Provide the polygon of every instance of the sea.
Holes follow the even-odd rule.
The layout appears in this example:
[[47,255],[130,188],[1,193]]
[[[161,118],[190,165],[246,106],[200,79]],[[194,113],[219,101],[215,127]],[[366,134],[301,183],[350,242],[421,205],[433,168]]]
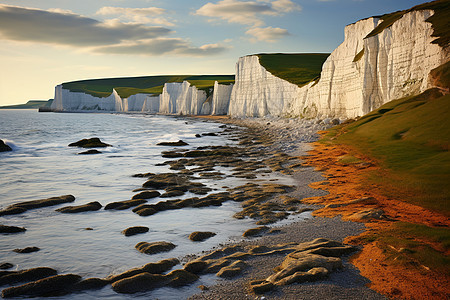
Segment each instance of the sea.
[[[160,142],[182,140],[190,144],[183,149],[194,149],[201,146],[238,145],[232,135],[203,136],[199,139],[195,134],[223,132],[222,124],[204,119],[143,114],[75,113],[39,113],[35,110],[0,110],[0,138],[12,147],[13,151],[0,153],[0,209],[16,203],[70,194],[77,198],[73,203],[30,210],[22,214],[0,217],[0,224],[25,227],[27,232],[16,234],[0,234],[0,263],[8,262],[14,265],[13,271],[39,267],[52,267],[60,274],[77,274],[85,278],[97,277],[102,278],[163,259],[175,257],[180,259],[192,254],[198,255],[227,243],[241,240],[243,231],[256,226],[253,219],[236,219],[231,216],[242,209],[240,204],[232,201],[223,203],[221,207],[186,208],[161,212],[151,216],[142,217],[129,210],[107,210],[70,214],[63,214],[54,210],[69,205],[79,205],[98,200],[103,206],[111,202],[129,200],[144,183],[146,178],[135,178],[133,174],[150,172],[155,173],[177,172],[159,164],[167,160],[160,152],[176,148],[155,145]],[[179,288],[163,288],[146,293],[123,295],[115,293],[109,285],[99,290],[89,291],[62,297],[68,299],[183,299],[201,291],[196,286],[213,284],[217,281],[214,275],[203,276],[191,286]],[[77,155],[85,149],[67,146],[72,142],[96,136],[113,147],[101,148],[102,154],[88,155]],[[169,252],[152,255],[142,254],[133,247],[142,241],[150,242],[165,241],[174,243],[177,247]],[[246,183],[250,180],[231,177],[222,180],[212,179],[198,179],[212,189],[213,194]],[[192,242],[188,237],[193,231],[212,231],[217,235],[202,242]],[[285,184],[293,184],[292,179],[280,174],[262,174],[257,180],[275,181]],[[146,226],[150,228],[148,233],[127,237],[120,232],[130,226]],[[26,254],[14,253],[13,249],[37,246],[41,251]],[[303,213],[276,225],[309,217]],[[231,174],[230,169],[216,167],[216,171]],[[189,193],[176,199],[181,199],[197,196]],[[175,198],[156,199],[147,202],[152,203]],[[174,269],[183,268],[178,264]]]

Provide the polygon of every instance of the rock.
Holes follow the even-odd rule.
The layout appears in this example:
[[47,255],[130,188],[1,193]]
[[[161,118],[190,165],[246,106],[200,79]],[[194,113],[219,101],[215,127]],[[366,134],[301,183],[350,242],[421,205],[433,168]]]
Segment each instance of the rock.
[[264,232],[268,231],[270,228],[271,227],[263,226],[259,226],[259,227],[248,229],[248,230],[244,232],[243,237],[251,237],[259,235]]
[[295,273],[280,280],[275,283],[277,285],[287,285],[293,283],[300,283],[308,281],[316,281],[322,279],[328,275],[328,271],[326,268],[320,267],[315,267],[317,268],[313,268],[306,272],[295,272]]
[[133,200],[129,200],[114,202],[107,204],[104,209],[107,210],[122,210],[130,208],[147,202],[147,200],[141,199],[131,199]]
[[35,281],[19,286],[7,288],[2,291],[2,297],[5,298],[18,297],[22,297],[57,296],[63,295],[67,293],[72,289],[75,284],[81,280],[80,276],[73,274],[68,274],[66,275],[59,275],[53,276]]
[[199,134],[195,134],[195,137],[200,138],[202,136]]
[[36,252],[40,250],[40,248],[36,247],[25,247],[27,248],[19,249],[14,249],[13,251],[17,253],[29,253]]
[[382,219],[386,219],[386,217],[383,210],[379,209],[368,209],[355,213],[347,218],[351,219],[349,220],[360,221],[368,221],[372,219],[380,220]]
[[12,149],[9,145],[5,144],[3,140],[0,140],[0,152],[3,152],[12,151]]
[[130,236],[138,234],[145,233],[149,231],[149,228],[144,226],[136,226],[134,227],[130,227],[122,231],[122,233],[126,236]]
[[198,274],[202,272],[208,265],[208,263],[202,260],[195,260],[190,262],[189,262],[184,265],[184,269],[189,272],[196,274]]
[[193,232],[189,235],[189,239],[193,241],[203,241],[212,237],[216,235],[216,233],[212,232],[203,232],[195,231],[197,232]]
[[1,263],[0,266],[0,270],[4,270],[11,269],[14,265],[10,263]]
[[238,275],[242,272],[243,269],[247,267],[247,264],[244,262],[240,260],[238,260],[229,265],[222,268],[220,270],[216,275],[216,276],[224,278],[229,278],[234,277]]
[[78,291],[91,290],[100,289],[109,284],[107,280],[99,278],[89,278],[78,282],[73,286],[73,290]]
[[122,279],[131,277],[141,273],[160,274],[166,272],[176,265],[179,264],[179,260],[175,258],[168,259],[162,260],[156,263],[149,263],[139,268],[136,268],[129,270],[117,275],[110,276],[105,280],[112,283]]
[[91,211],[96,211],[102,208],[102,206],[99,202],[95,201],[96,202],[91,202],[83,205],[75,206],[69,206],[56,209],[56,211],[63,213],[75,213]]
[[74,147],[90,148],[105,147],[111,147],[111,145],[101,142],[99,138],[94,137],[94,138],[87,139],[83,139],[73,143],[72,143],[67,146]]
[[217,134],[212,132],[210,133],[202,133],[202,136],[217,136]]
[[115,292],[125,294],[130,294],[139,292],[143,292],[152,290],[156,288],[164,286],[168,283],[169,279],[162,275],[156,274],[152,274],[145,272],[126,278],[117,281],[112,284],[112,288]]
[[9,206],[5,209],[0,211],[0,216],[6,215],[19,214],[24,212],[30,209],[52,206],[65,203],[73,202],[75,199],[75,197],[71,195],[63,195],[65,196],[53,197],[39,200],[35,200],[14,204]]
[[154,173],[140,173],[132,175],[132,177],[136,177],[141,178],[149,177],[155,175]]
[[102,152],[95,149],[92,149],[90,150],[78,153],[80,155],[84,155],[97,154],[101,154]]
[[158,213],[156,212],[158,211],[153,208],[143,208],[141,209],[136,211],[136,213],[140,216],[147,216],[152,215],[156,213]]
[[11,233],[17,233],[24,232],[27,230],[24,227],[10,226],[0,224],[0,233],[4,233],[8,234]]
[[207,286],[203,285],[199,285],[198,288],[203,291],[208,291],[209,289]]
[[181,140],[177,141],[179,142],[161,142],[156,145],[165,146],[184,146],[189,145],[189,144]]
[[14,271],[4,276],[0,276],[0,286],[7,284],[12,284],[20,282],[26,282],[33,281],[52,276],[56,275],[57,271],[51,268],[45,267],[40,267],[18,271]]
[[176,270],[172,271],[165,276],[170,279],[170,283],[169,281],[168,285],[176,287],[184,286],[192,283],[198,280],[198,276],[183,269],[178,269],[180,270]]
[[155,254],[157,253],[170,251],[176,247],[173,243],[161,241],[162,242],[154,242],[150,243],[146,242],[141,242],[137,244],[136,244],[135,248],[142,253],[149,254]]
[[148,199],[158,197],[162,194],[160,192],[156,191],[152,190],[154,191],[145,191],[135,195],[131,198],[134,200],[137,199]]
[[260,294],[265,293],[273,289],[274,288],[274,284],[270,282],[264,281],[262,283],[256,284],[251,286],[252,290],[257,294]]

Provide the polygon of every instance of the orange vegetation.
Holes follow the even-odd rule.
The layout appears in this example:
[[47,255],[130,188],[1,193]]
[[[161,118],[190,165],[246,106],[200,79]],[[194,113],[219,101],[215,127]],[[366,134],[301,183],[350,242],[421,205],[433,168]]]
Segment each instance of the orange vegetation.
[[[383,174],[383,170],[379,168],[377,162],[347,146],[315,143],[314,148],[304,159],[307,165],[315,166],[318,171],[323,171],[328,180],[311,184],[311,187],[329,191],[329,195],[304,199],[305,203],[326,205],[314,213],[318,216],[329,217],[341,215],[344,220],[364,222],[367,230],[359,236],[347,238],[345,242],[364,246],[363,250],[352,258],[351,262],[360,270],[361,274],[371,280],[370,287],[375,290],[390,297],[398,299],[450,299],[450,278],[447,274],[433,270],[420,263],[408,265],[396,263],[396,252],[400,256],[402,250],[391,246],[389,255],[378,240],[368,238],[371,236],[388,232],[397,221],[408,222],[443,228],[450,226],[450,221],[447,216],[397,199],[387,197],[382,191],[383,187],[371,182],[367,178],[369,174]],[[356,213],[369,209],[376,209],[384,211],[384,215],[380,218],[360,219]],[[421,240],[420,242],[447,255],[437,242]],[[350,155],[357,158],[357,163],[341,163],[340,159],[345,155]],[[408,191],[403,191],[398,198],[408,196]],[[365,198],[362,202],[353,200]]]

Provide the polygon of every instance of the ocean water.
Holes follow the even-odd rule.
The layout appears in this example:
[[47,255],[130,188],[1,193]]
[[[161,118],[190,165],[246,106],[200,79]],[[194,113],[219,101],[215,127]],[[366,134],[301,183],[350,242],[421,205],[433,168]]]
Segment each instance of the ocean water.
[[[0,217],[1,224],[25,227],[28,231],[20,234],[0,235],[0,263],[7,262],[14,264],[17,270],[46,266],[58,270],[58,274],[74,273],[86,278],[107,276],[163,259],[201,253],[226,242],[239,240],[245,230],[255,226],[254,221],[248,219],[240,220],[231,217],[241,209],[239,203],[225,202],[221,207],[190,208],[161,212],[152,216],[142,217],[129,210],[119,211],[103,210],[73,214],[61,214],[54,209],[68,205],[79,205],[98,200],[103,206],[111,202],[131,199],[137,189],[145,182],[145,178],[134,178],[133,174],[151,172],[155,173],[172,172],[167,166],[154,166],[168,159],[161,158],[161,151],[170,150],[171,147],[156,146],[157,142],[182,140],[188,143],[187,149],[210,145],[233,145],[237,143],[222,135],[196,138],[194,134],[210,132],[221,132],[220,124],[199,119],[189,119],[177,117],[136,114],[39,113],[33,110],[0,110],[0,138],[10,145],[14,151],[0,153],[0,209],[15,203],[69,194],[76,196],[75,202],[63,205],[30,210],[23,214]],[[214,276],[202,276],[199,281],[190,286],[179,289],[166,288],[147,293],[127,296],[117,294],[108,286],[100,290],[69,295],[66,299],[114,299],[135,298],[182,299],[199,291],[195,286],[214,283]],[[84,149],[67,146],[72,142],[95,136],[114,147],[102,148],[102,154],[92,155],[76,155]],[[172,251],[154,255],[140,254],[134,247],[140,241],[167,241],[178,245]],[[217,192],[223,191],[227,188],[245,184],[248,180],[229,177],[223,180],[199,179]],[[192,231],[214,231],[217,235],[201,243],[189,241],[188,236]],[[146,226],[150,228],[149,232],[125,238],[121,231],[131,226]],[[30,246],[40,247],[40,252],[19,255],[11,250]],[[271,175],[265,178],[292,185],[291,179],[278,175]],[[156,199],[148,202],[152,203],[173,198]],[[194,197],[189,192],[180,198]],[[181,268],[180,264],[173,269]]]

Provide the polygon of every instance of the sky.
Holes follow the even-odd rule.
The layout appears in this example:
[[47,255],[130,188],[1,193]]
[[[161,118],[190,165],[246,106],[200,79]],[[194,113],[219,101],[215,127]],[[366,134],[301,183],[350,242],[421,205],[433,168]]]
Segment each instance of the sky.
[[84,79],[118,77],[161,75],[216,74],[234,74],[236,61],[242,56],[259,53],[330,53],[344,40],[344,27],[361,19],[408,8],[428,1],[404,0],[188,0],[15,0],[0,1],[0,105],[25,103],[29,100],[46,100],[54,97],[54,87],[60,83]]

